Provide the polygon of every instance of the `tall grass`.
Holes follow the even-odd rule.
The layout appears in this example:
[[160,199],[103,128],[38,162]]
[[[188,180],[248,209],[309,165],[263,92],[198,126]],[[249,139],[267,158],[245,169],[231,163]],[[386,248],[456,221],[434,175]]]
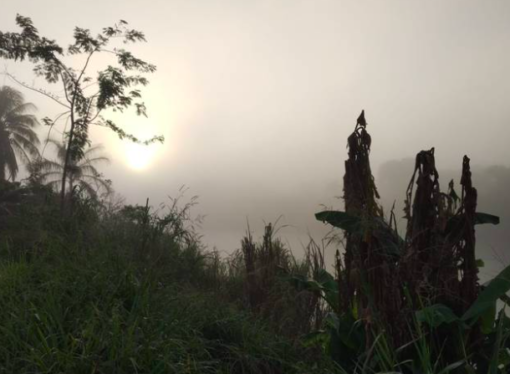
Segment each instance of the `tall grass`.
[[[2,228],[0,245],[0,372],[7,373],[296,373],[322,372],[331,365],[328,361],[310,362],[307,350],[277,332],[273,325],[233,300],[243,295],[242,286],[239,294],[234,287],[230,297],[220,296],[228,277],[234,282],[235,275],[225,261],[213,253],[205,251],[193,226],[190,210],[193,204],[173,204],[156,212],[148,207],[125,207],[108,212],[103,211],[86,199],[75,203],[76,224],[68,221],[55,228],[38,221],[46,219],[20,209],[10,220],[24,220],[26,225],[39,225],[40,231],[37,241],[22,241],[20,235],[25,228],[14,225]],[[34,205],[27,210],[42,209],[45,203]]]

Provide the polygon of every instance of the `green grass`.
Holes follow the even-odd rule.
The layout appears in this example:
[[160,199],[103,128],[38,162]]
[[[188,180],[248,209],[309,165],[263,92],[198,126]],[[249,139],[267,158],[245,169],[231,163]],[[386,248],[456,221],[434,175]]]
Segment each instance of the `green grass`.
[[[409,337],[402,347],[396,346],[383,324],[375,327],[373,340],[367,340],[363,320],[338,311],[338,284],[336,278],[325,271],[323,247],[309,246],[304,259],[296,260],[268,226],[262,241],[224,258],[204,248],[189,216],[190,203],[181,208],[175,204],[159,214],[150,211],[149,207],[122,207],[110,210],[97,202],[77,197],[72,215],[63,219],[46,191],[19,190],[25,193],[0,214],[0,373],[70,373],[74,374],[139,373],[319,373],[366,374],[396,372],[407,374],[462,372],[475,373],[500,373],[498,366],[510,363],[510,319],[501,314],[498,319],[491,318],[487,331],[476,344],[466,345],[471,330],[445,306],[424,305],[416,310],[410,304]],[[496,288],[497,294],[507,291],[505,282]],[[485,289],[495,301],[491,286]]]
[[45,254],[33,259],[3,260],[0,266],[0,373],[263,373],[282,373],[313,372],[313,365],[303,363],[303,350],[271,332],[261,321],[225,302],[219,303],[217,296],[167,277],[164,283],[157,279],[151,271],[141,271],[137,264],[105,247],[84,253],[74,252],[64,247],[46,248]]

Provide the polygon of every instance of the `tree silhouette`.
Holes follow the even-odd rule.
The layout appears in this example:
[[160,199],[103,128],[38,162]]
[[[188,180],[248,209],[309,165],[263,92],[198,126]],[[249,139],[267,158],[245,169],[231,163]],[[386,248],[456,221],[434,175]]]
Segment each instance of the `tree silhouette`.
[[[72,160],[67,167],[67,179],[69,191],[73,191],[74,188],[78,186],[91,197],[97,197],[98,191],[110,192],[111,188],[110,183],[96,170],[96,165],[102,162],[109,162],[108,158],[100,153],[103,149],[101,145],[85,148],[83,155],[79,161]],[[47,141],[55,146],[57,151],[57,159],[53,161],[46,159],[39,160],[35,165],[39,174],[40,181],[56,190],[59,190],[59,185],[63,177],[65,167],[66,149],[64,144],[52,139]]]
[[[84,156],[89,140],[88,134],[89,126],[93,124],[109,128],[118,134],[121,139],[126,138],[135,142],[147,144],[157,141],[163,142],[163,136],[156,136],[148,140],[142,141],[127,133],[112,121],[103,116],[107,110],[121,111],[134,106],[138,115],[146,115],[146,108],[141,99],[141,92],[137,87],[148,85],[148,80],[142,74],[155,72],[156,67],[136,57],[124,48],[108,48],[109,44],[115,40],[120,40],[125,44],[146,41],[143,32],[127,28],[127,22],[122,20],[113,26],[104,28],[97,36],[93,36],[90,30],[76,27],[73,34],[74,41],[66,50],[54,41],[40,35],[30,19],[17,14],[16,23],[22,29],[21,33],[0,32],[0,57],[17,61],[28,60],[35,64],[34,73],[50,83],[61,83],[65,96],[61,98],[43,90],[31,87],[6,72],[8,76],[26,88],[34,90],[57,103],[65,109],[56,119],[44,118],[45,125],[53,126],[60,119],[67,118],[70,126],[66,133],[66,150],[61,183],[61,212],[64,210],[67,175],[70,171],[70,167],[77,164]],[[94,79],[86,74],[92,58],[100,53],[112,56],[117,62],[99,71]],[[71,64],[76,61],[76,55],[81,55],[85,61],[80,68],[73,68]],[[73,57],[72,62],[66,63],[64,57]]]
[[[38,123],[36,117],[27,113],[36,107],[30,103],[25,103],[23,95],[18,91],[10,87],[5,86],[0,88],[0,180],[12,179],[14,181],[19,170],[17,157],[27,164],[32,157],[38,155],[39,138],[32,128],[37,127]],[[9,178],[6,178],[6,170],[9,174]]]

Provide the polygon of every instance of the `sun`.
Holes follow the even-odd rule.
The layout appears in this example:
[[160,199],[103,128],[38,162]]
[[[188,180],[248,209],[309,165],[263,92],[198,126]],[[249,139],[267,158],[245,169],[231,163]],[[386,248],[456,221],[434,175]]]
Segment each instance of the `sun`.
[[155,144],[146,145],[126,142],[124,145],[124,153],[126,162],[129,167],[135,170],[141,171],[147,169],[151,165],[155,158],[157,151],[157,145]]

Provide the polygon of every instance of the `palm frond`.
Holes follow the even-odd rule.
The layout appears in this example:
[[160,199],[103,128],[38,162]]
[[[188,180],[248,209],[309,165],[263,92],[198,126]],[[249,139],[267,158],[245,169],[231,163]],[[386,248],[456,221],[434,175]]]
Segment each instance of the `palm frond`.
[[16,177],[19,170],[14,151],[11,146],[6,146],[2,151],[0,155],[0,166],[3,170],[8,169],[10,178],[14,181]]
[[39,150],[30,140],[23,136],[18,134],[11,134],[11,145],[14,141],[15,142],[22,148],[32,156],[35,157],[39,156]]
[[32,103],[22,103],[13,107],[10,111],[13,115],[23,115],[28,112],[32,112],[37,110],[37,107]]
[[97,197],[97,192],[95,188],[92,185],[87,182],[83,180],[79,180],[78,184],[89,196],[94,198]]
[[84,175],[99,176],[100,174],[94,166],[90,165],[86,164],[88,165],[78,165],[79,168],[83,176]]
[[97,189],[104,189],[107,193],[111,192],[111,188],[110,183],[105,180],[99,176],[89,175],[83,175],[81,180],[89,180],[89,181],[94,183],[97,187]]
[[4,114],[4,118],[6,122],[8,122],[13,125],[15,125],[18,123],[25,126],[32,127],[33,127],[39,124],[39,123],[36,116],[32,114],[30,114],[19,112],[13,110],[6,113]]
[[97,157],[89,158],[85,158],[84,161],[85,161],[84,164],[103,163],[109,163],[111,159],[105,156],[99,156]]
[[[87,148],[84,153],[85,157],[75,163],[68,165],[67,173],[69,177],[68,182],[72,185],[78,185],[82,187],[86,193],[92,196],[97,196],[97,190],[102,189],[109,193],[111,189],[110,183],[104,180],[94,164],[101,162],[110,162],[107,157],[97,154],[104,148],[100,145]],[[47,142],[53,144],[57,151],[57,159],[53,161],[47,160],[42,160],[41,169],[46,172],[41,175],[46,180],[57,177],[62,179],[66,153],[65,143],[49,138]]]
[[24,103],[24,98],[22,93],[12,88],[7,86],[0,87],[0,118],[3,118],[7,113],[11,112],[14,108],[18,107]]
[[47,173],[42,173],[40,176],[42,180],[43,180],[45,184],[54,183],[52,182],[57,182],[61,183],[62,174],[61,173],[53,172],[45,172]]
[[10,148],[15,152],[13,153],[17,154],[23,163],[28,163],[32,160],[31,159],[24,147],[17,141],[14,139],[10,139]]
[[5,169],[8,169],[13,180],[19,171],[16,155],[25,163],[29,163],[31,156],[36,156],[40,154],[38,150],[39,140],[37,135],[32,129],[38,125],[37,118],[33,115],[26,113],[35,109],[34,105],[29,103],[25,103],[23,95],[18,91],[10,87],[5,86],[0,88],[0,144],[2,144],[0,159],[0,167],[3,168],[0,174],[0,179],[5,179]]
[[45,185],[50,187],[51,188],[55,191],[59,191],[61,182],[61,180],[52,180],[54,181],[45,182]]
[[88,158],[89,159],[99,154],[100,156],[105,158],[108,159],[107,157],[101,155],[104,150],[104,146],[100,144],[97,145],[93,146],[85,150],[84,154],[84,158]]
[[48,144],[50,144],[54,145],[57,151],[57,157],[59,161],[63,164],[64,164],[66,156],[66,148],[64,144],[62,142],[52,138],[49,138],[46,140]]
[[40,166],[42,171],[53,171],[57,172],[62,173],[63,169],[63,165],[55,161],[52,161],[47,159],[43,159]]
[[38,136],[32,129],[26,127],[20,126],[16,126],[18,127],[13,127],[8,130],[11,134],[15,135],[22,136],[35,146],[40,144],[40,142]]

